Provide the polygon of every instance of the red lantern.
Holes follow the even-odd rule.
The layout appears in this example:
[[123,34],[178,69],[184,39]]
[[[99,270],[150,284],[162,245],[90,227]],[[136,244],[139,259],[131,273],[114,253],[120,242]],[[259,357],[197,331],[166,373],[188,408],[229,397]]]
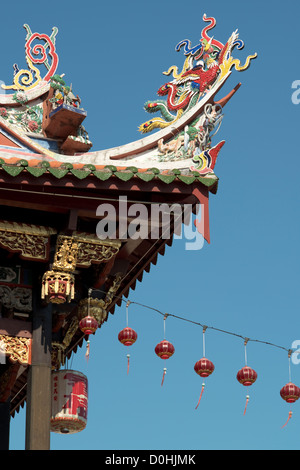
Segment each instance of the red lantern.
[[[205,378],[209,376],[213,373],[214,369],[214,365],[211,361],[204,357],[195,363],[194,369],[197,374],[203,378]],[[197,409],[200,403],[204,389],[206,383],[202,383],[202,387],[198,403],[197,404],[196,409]]]
[[[162,359],[166,360],[168,359],[174,354],[175,350],[174,346],[168,341],[164,340],[162,341],[156,345],[155,350],[155,354]],[[162,381],[160,385],[163,385],[166,372],[166,368],[164,368]]]
[[166,340],[164,340],[162,341],[156,345],[155,350],[155,352],[160,358],[165,360],[168,359],[174,354],[175,350],[174,346],[168,341]]
[[[244,386],[250,386],[255,382],[257,378],[257,374],[256,371],[251,368],[247,366],[245,366],[240,370],[238,371],[237,376],[237,380]],[[245,415],[247,407],[249,400],[249,395],[246,395],[246,403],[244,411],[244,415]]]
[[96,319],[92,316],[90,316],[88,315],[80,320],[79,325],[80,330],[86,335],[94,334],[98,327],[98,323]]
[[[290,404],[294,403],[299,399],[300,395],[300,388],[298,387],[294,384],[290,382],[289,381],[280,391],[280,395],[286,402]],[[290,420],[292,416],[292,412],[290,409],[288,418],[287,422],[281,427],[285,427],[289,420]]]
[[[125,328],[119,332],[118,337],[119,341],[124,345],[126,346],[130,346],[134,344],[136,342],[137,338],[137,334],[131,327],[127,327]],[[129,364],[130,354],[127,354],[127,375],[129,372]]]
[[118,338],[121,343],[126,346],[130,346],[135,343],[135,342],[137,339],[137,333],[131,328],[127,327],[120,331],[118,337]]
[[280,396],[288,403],[293,403],[295,402],[299,399],[300,395],[300,388],[298,387],[294,384],[290,382],[289,381],[280,391]]
[[255,382],[257,378],[257,374],[254,370],[247,366],[244,366],[237,374],[237,379],[242,385],[246,386],[250,386]]
[[203,358],[196,362],[196,363],[194,367],[195,372],[202,377],[205,378],[212,374],[212,373],[214,370],[214,365],[212,362],[205,358]]

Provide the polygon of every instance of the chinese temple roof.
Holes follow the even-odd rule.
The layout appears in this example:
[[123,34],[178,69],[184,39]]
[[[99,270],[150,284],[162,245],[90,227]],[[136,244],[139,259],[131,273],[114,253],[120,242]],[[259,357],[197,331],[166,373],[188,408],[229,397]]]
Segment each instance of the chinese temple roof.
[[[214,171],[218,156],[225,142],[212,143],[223,120],[223,108],[240,87],[239,83],[223,98],[215,102],[215,97],[230,76],[233,68],[239,71],[246,70],[256,54],[248,57],[244,65],[232,57],[233,48],[241,49],[243,45],[236,30],[224,44],[207,35],[215,25],[215,19],[204,16],[205,25],[198,45],[192,47],[188,39],[177,43],[176,50],[184,53],[184,62],[181,72],[173,65],[164,74],[174,76],[157,91],[158,99],[145,102],[145,112],[161,114],[140,124],[141,139],[119,147],[92,151],[92,143],[83,123],[87,115],[80,98],[57,72],[59,63],[56,47],[57,28],[53,28],[52,35],[32,33],[28,25],[24,25],[27,33],[25,46],[26,70],[15,65],[12,85],[1,85],[6,94],[0,95],[0,194],[2,210],[0,225],[0,252],[2,263],[14,266],[22,260],[24,271],[37,261],[45,267],[55,265],[55,258],[65,245],[69,249],[80,246],[77,262],[72,271],[77,277],[78,292],[69,304],[55,305],[53,347],[56,354],[54,361],[56,367],[60,365],[59,353],[64,347],[64,353],[68,358],[86,339],[78,327],[78,308],[90,286],[105,289],[101,299],[97,299],[106,315],[99,322],[99,326],[128,293],[157,260],[159,254],[163,255],[166,247],[171,245],[176,228],[172,218],[169,237],[155,239],[119,239],[100,242],[95,233],[99,201],[115,201],[118,196],[127,196],[129,203],[144,202],[151,204],[190,204],[195,214],[201,205],[201,221],[194,222],[198,230],[209,243],[208,196],[217,192],[218,178]],[[11,409],[13,415],[26,400],[27,358],[23,361],[18,359],[24,369],[18,371],[13,369],[11,377]],[[26,321],[26,333],[22,327],[24,322],[15,319],[18,337],[31,338],[30,321]],[[46,291],[53,270],[48,270],[44,286]],[[0,324],[0,335],[7,335],[9,331]],[[46,242],[49,250],[37,252]],[[7,321],[14,308],[7,308]],[[9,282],[2,282],[6,288],[10,288]],[[0,395],[6,396],[0,385]],[[23,245],[19,239],[21,235],[25,241]],[[26,242],[31,246],[26,251]],[[32,245],[37,249],[33,254]]]

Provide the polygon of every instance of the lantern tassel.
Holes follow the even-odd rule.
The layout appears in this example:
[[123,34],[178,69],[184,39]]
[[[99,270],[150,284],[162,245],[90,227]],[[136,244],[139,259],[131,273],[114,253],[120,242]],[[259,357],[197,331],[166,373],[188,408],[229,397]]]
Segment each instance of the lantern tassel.
[[90,351],[90,342],[88,339],[87,343],[86,352],[85,356],[88,363]]
[[285,427],[291,418],[292,416],[292,411],[289,411],[289,415],[287,420],[286,423],[281,427],[284,428]]
[[163,386],[164,380],[166,373],[167,369],[165,368],[164,368],[163,372],[162,383],[161,381],[161,386]]
[[129,372],[130,358],[130,354],[127,354],[127,376]]
[[244,411],[243,415],[244,414],[245,416],[247,408],[249,400],[249,395],[247,395],[246,398],[246,402]]
[[200,395],[197,405],[195,409],[197,409],[200,403],[204,389],[205,385],[203,382],[202,387],[202,389]]

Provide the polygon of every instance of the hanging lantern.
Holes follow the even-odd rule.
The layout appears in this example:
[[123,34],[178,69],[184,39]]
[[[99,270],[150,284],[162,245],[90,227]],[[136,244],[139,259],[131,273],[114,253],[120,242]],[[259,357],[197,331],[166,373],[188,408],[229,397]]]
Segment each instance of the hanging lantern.
[[[291,382],[291,370],[290,357],[291,359],[292,350],[288,350],[289,371],[289,377],[290,381],[280,390],[280,394],[281,398],[291,405],[291,404],[296,402],[300,397],[300,388]],[[281,428],[285,427],[291,418],[292,417],[292,413],[291,409],[290,409],[287,421],[286,422]]]
[[[300,388],[291,382],[289,382],[280,390],[280,394],[281,398],[285,400],[287,403],[291,404],[296,402],[300,397]],[[290,420],[292,416],[292,412],[290,409],[288,418],[286,422],[282,427],[285,427],[289,420]]]
[[[246,365],[241,369],[238,371],[237,376],[237,380],[244,386],[248,387],[252,385],[257,379],[257,374],[255,370],[251,368],[247,365],[247,354],[246,349],[249,338],[245,338],[244,344],[245,350],[245,361]],[[247,407],[249,400],[249,395],[246,395],[246,403],[244,411],[244,415],[245,415]]]
[[196,362],[196,363],[194,367],[195,372],[202,377],[205,378],[212,374],[212,373],[214,370],[214,364],[209,360],[205,358],[203,358]]
[[[195,372],[203,378],[206,378],[211,375],[214,370],[214,366],[213,363],[204,357],[198,361],[196,363],[194,367]],[[205,387],[205,383],[203,381],[201,391],[198,403],[197,404],[195,409],[197,409],[200,403],[203,393]]]
[[42,289],[41,298],[46,300],[51,303],[57,304],[61,304],[67,302],[69,303],[74,297],[74,289],[75,279],[73,274],[56,271],[48,271],[43,275],[42,284]]
[[257,373],[251,368],[247,366],[246,366],[237,372],[237,380],[244,386],[250,386],[256,381],[257,377]]
[[98,323],[96,319],[92,316],[86,316],[80,320],[79,325],[80,330],[86,335],[94,334],[96,331],[98,327]]
[[[78,311],[78,317],[80,318],[79,325],[80,330],[86,335],[90,335],[95,333],[99,326],[98,317],[94,318],[96,317],[91,312],[90,304],[93,299],[91,299],[91,295],[92,289],[89,289],[89,295],[87,299],[83,299],[79,302]],[[87,340],[86,354],[85,355],[88,362],[90,351],[90,342],[91,341]]]
[[300,395],[300,388],[294,384],[290,382],[289,381],[280,391],[280,395],[287,403],[291,403],[290,404],[295,402],[299,399]]
[[[256,371],[251,368],[247,366],[245,366],[240,370],[238,371],[237,376],[237,380],[244,386],[250,386],[255,382],[257,378],[257,374]],[[246,394],[246,403],[244,411],[244,415],[245,415],[250,396]]]
[[168,359],[174,354],[175,350],[174,346],[168,341],[166,340],[164,340],[162,341],[156,345],[155,350],[155,352],[160,358],[165,360]]
[[[201,359],[195,363],[194,368],[195,371],[200,377],[205,378],[209,377],[213,372],[214,370],[214,364],[209,360],[205,357],[202,357],[202,359]],[[203,329],[203,355],[205,356],[205,334],[207,327],[208,326],[204,326]],[[200,403],[204,389],[205,385],[203,381],[201,391],[199,399],[196,408],[197,409]]]
[[[170,342],[165,339],[165,334],[166,330],[165,323],[168,316],[167,312],[164,316],[164,340],[158,343],[155,348],[155,352],[157,356],[164,360],[168,359],[174,354],[175,350],[174,346]],[[162,379],[161,386],[163,385],[165,376],[166,374],[167,368],[163,368],[163,375]]]
[[[157,356],[164,360],[168,359],[174,354],[175,350],[174,346],[168,341],[167,340],[163,340],[157,344],[155,348],[155,352]],[[164,382],[164,378],[166,374],[167,369],[165,367],[163,370],[163,375],[161,384],[162,386]]]
[[[130,346],[134,344],[136,342],[137,338],[137,334],[132,328],[128,327],[128,308],[130,304],[129,300],[126,305],[126,321],[127,325],[124,329],[120,331],[118,335],[118,339],[122,344],[126,346]],[[130,354],[127,354],[127,375],[129,372],[130,358]]]
[[132,328],[128,327],[125,328],[119,332],[118,336],[118,340],[124,345],[126,346],[130,346],[136,342],[137,338],[137,334]]
[[83,374],[79,372],[71,370],[60,370],[52,373],[52,413],[50,423],[50,430],[55,433],[66,434],[76,433],[81,431],[86,427],[88,406],[88,384],[87,377]]

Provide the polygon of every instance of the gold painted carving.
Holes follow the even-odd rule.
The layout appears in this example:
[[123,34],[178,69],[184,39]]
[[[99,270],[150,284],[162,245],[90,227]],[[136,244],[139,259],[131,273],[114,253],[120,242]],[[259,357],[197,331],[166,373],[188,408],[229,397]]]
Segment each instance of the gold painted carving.
[[115,277],[112,285],[109,289],[104,299],[92,298],[90,297],[80,300],[78,306],[78,314],[79,320],[89,315],[94,316],[98,323],[100,327],[107,317],[107,311],[113,299],[121,284],[123,277],[121,273],[117,273]]
[[70,344],[73,337],[77,331],[79,322],[78,317],[74,316],[71,321],[68,329],[66,333],[62,342],[52,342],[52,350],[51,354],[52,360],[52,369],[59,369],[61,363],[63,366],[65,362],[66,351]]
[[59,235],[57,243],[57,246],[54,259],[53,268],[55,270],[71,272],[75,270],[76,266],[77,259],[78,253],[78,247],[77,243],[73,241],[72,237],[66,238],[64,236],[63,240]]
[[49,243],[51,235],[56,234],[56,230],[48,227],[38,226],[6,221],[0,221],[0,246],[5,249],[13,253],[19,253],[22,259],[37,260],[48,260],[49,254]]
[[121,243],[114,241],[100,240],[97,236],[90,234],[77,232],[73,232],[72,236],[59,235],[57,239],[57,253],[69,246],[70,253],[72,246],[75,253],[75,246],[77,251],[76,267],[81,268],[88,268],[94,263],[98,264],[107,262],[118,253]]
[[27,364],[31,364],[31,339],[20,337],[13,337],[5,335],[0,335],[0,342],[2,350],[6,355],[12,363]]

